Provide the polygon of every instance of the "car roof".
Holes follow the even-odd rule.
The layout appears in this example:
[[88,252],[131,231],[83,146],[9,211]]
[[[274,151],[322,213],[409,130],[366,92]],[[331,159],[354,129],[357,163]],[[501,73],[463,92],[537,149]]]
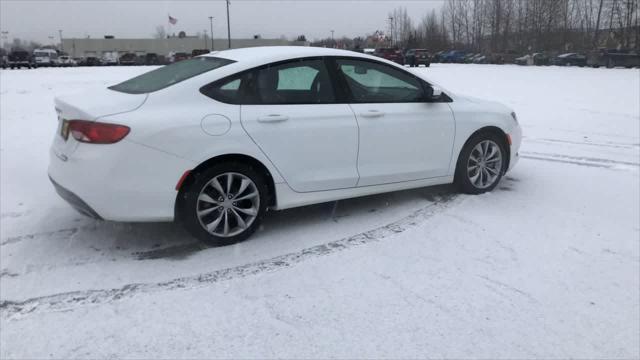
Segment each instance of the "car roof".
[[210,52],[200,56],[211,57],[218,57],[236,61],[242,63],[248,67],[291,59],[306,57],[337,56],[343,56],[365,58],[385,62],[381,58],[358,52],[339,49],[317,47],[301,46],[265,46],[261,47],[252,47]]

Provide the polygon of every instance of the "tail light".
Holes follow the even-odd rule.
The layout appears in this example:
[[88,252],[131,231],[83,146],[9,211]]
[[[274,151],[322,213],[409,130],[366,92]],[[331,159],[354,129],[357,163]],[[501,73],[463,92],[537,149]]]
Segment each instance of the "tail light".
[[121,140],[129,133],[130,129],[129,127],[122,125],[106,123],[95,122],[83,120],[70,120],[68,123],[68,131],[77,141],[95,144],[112,144]]

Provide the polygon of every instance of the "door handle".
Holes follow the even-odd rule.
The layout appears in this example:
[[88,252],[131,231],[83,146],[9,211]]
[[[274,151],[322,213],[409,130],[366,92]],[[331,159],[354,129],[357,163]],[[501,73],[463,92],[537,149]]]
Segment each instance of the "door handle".
[[271,115],[262,116],[258,118],[258,122],[279,122],[288,120],[288,116],[277,114],[269,114]]
[[382,112],[378,110],[369,110],[365,112],[363,112],[360,114],[362,117],[369,118],[381,117],[385,115],[384,112]]

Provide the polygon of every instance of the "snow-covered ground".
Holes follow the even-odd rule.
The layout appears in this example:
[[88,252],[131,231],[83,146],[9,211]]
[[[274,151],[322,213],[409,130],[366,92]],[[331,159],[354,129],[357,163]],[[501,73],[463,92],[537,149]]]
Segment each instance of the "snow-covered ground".
[[640,74],[639,70],[435,64],[424,71],[445,88],[468,95],[502,101],[516,109],[525,134],[520,163],[492,193],[479,196],[458,195],[448,186],[406,191],[270,213],[262,229],[245,243],[223,248],[203,248],[174,224],[126,224],[97,222],[80,216],[56,195],[47,177],[48,149],[56,128],[53,95],[105,86],[150,69],[143,67],[44,69],[0,72],[0,199],[0,358],[160,358],[350,357],[525,358],[640,358]]

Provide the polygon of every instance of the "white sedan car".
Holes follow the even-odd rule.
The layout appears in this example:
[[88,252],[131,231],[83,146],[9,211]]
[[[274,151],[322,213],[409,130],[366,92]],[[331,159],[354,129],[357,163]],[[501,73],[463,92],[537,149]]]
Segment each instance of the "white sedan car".
[[55,103],[59,124],[51,150],[49,175],[58,193],[79,211],[96,218],[117,221],[179,221],[196,237],[216,246],[242,241],[254,232],[267,209],[281,209],[405,189],[455,182],[466,193],[477,194],[492,190],[517,160],[522,135],[514,112],[503,105],[443,92],[427,79],[392,62],[356,52],[312,47],[259,47],[216,52],[162,67],[95,93],[56,98]]

